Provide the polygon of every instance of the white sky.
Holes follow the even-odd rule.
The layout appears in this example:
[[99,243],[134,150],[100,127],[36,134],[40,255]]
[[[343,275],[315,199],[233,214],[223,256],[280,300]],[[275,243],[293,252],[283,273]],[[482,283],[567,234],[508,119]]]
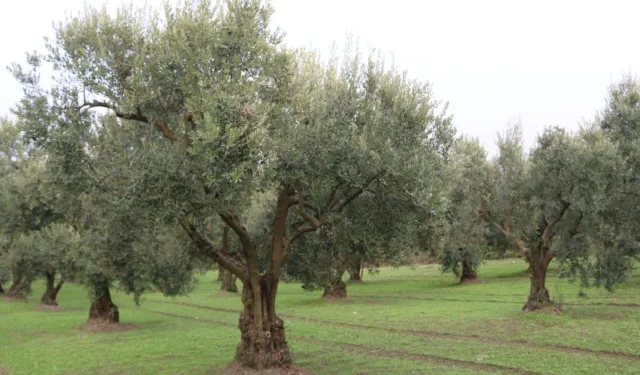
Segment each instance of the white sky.
[[[363,49],[376,48],[389,55],[393,53],[397,67],[408,70],[412,77],[432,82],[437,98],[449,102],[455,125],[460,131],[479,138],[493,155],[495,135],[511,120],[521,119],[528,146],[545,125],[558,125],[575,130],[580,121],[590,118],[603,106],[607,88],[624,74],[640,72],[640,53],[637,24],[640,13],[640,0],[540,0],[536,1],[508,0],[272,0],[276,12],[273,22],[287,32],[286,43],[296,46],[311,46],[327,53],[333,42],[343,43],[348,32],[360,39]],[[0,6],[0,67],[22,60],[26,51],[43,48],[42,36],[52,34],[51,21],[64,19],[65,12],[76,13],[82,9],[84,0],[4,0]],[[0,73],[0,115],[8,114],[11,106],[20,98],[21,90],[5,68]],[[89,3],[117,8],[123,0],[88,0]],[[125,1],[124,3],[145,4],[144,0]],[[146,0],[149,5],[159,4],[162,0]]]

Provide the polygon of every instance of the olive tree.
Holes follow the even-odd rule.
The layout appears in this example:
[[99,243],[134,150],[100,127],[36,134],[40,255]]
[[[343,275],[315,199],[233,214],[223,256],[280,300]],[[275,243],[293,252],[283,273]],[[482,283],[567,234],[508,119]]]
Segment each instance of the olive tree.
[[565,266],[570,275],[580,275],[585,286],[590,279],[610,289],[628,273],[628,268],[613,266],[627,263],[632,253],[625,241],[628,225],[623,214],[626,210],[621,192],[626,171],[624,160],[618,155],[618,147],[606,138],[603,133],[592,127],[585,128],[573,135],[560,128],[548,128],[538,137],[536,145],[527,158],[524,154],[519,126],[510,128],[497,142],[501,152],[495,163],[498,180],[497,186],[483,203],[483,213],[486,219],[498,229],[518,247],[530,266],[531,289],[523,311],[533,310],[552,304],[545,282],[549,264],[555,259]]
[[[76,150],[87,167],[77,169],[108,181],[88,184],[88,193],[81,196],[89,214],[86,238],[104,254],[91,261],[87,273],[92,285],[102,285],[101,290],[108,291],[108,280],[116,280],[135,293],[140,292],[139,275],[150,275],[153,267],[136,259],[155,258],[154,246],[173,238],[178,242],[188,237],[199,251],[184,258],[207,256],[242,282],[241,340],[235,358],[246,367],[263,368],[285,365],[292,362],[282,320],[276,314],[276,297],[282,269],[301,237],[319,236],[337,229],[348,207],[374,185],[406,192],[420,205],[439,189],[430,184],[427,159],[436,159],[441,146],[439,134],[447,132],[448,121],[438,114],[428,85],[413,81],[373,59],[363,65],[351,56],[351,69],[340,69],[335,62],[323,65],[314,54],[292,52],[280,47],[280,34],[269,29],[270,8],[255,0],[227,1],[218,9],[205,0],[183,8],[165,7],[162,17],[157,13],[136,13],[124,8],[114,19],[105,11],[90,10],[57,27],[55,40],[50,41],[45,59],[52,63],[58,75],[46,121],[30,121],[33,134],[51,142],[53,148],[61,146]],[[233,258],[207,237],[206,224],[216,217],[229,227],[240,243],[242,259]],[[266,230],[250,228],[243,218],[258,191],[275,192],[269,198],[271,214],[253,222],[265,224]],[[96,142],[88,152],[84,144],[59,143],[68,134],[77,133],[72,139]],[[36,104],[18,111],[25,117],[39,118]],[[92,114],[100,108],[110,114],[103,120]],[[93,302],[110,303],[104,291]],[[175,232],[176,218],[187,237]],[[157,252],[173,259],[176,251]],[[415,174],[423,175],[421,183],[415,183]]]
[[[54,223],[42,229],[19,234],[15,238],[7,252],[2,256],[2,262],[7,270],[14,276],[14,283],[8,292],[9,296],[20,297],[30,292],[32,282],[43,275],[45,279],[45,291],[40,299],[40,304],[57,306],[57,296],[64,283],[66,278],[74,276],[76,272],[75,248],[79,243],[79,237],[71,227],[63,224]],[[59,273],[60,277],[56,285],[56,277]]]
[[[103,116],[78,110],[79,92],[62,77],[49,92],[39,86],[38,69],[43,60],[53,62],[56,68],[56,48],[50,44],[50,56],[41,56],[36,54],[28,55],[29,71],[18,65],[12,67],[13,73],[23,85],[25,94],[14,110],[19,119],[30,148],[35,153],[46,153],[46,160],[38,165],[46,177],[46,185],[37,179],[30,185],[25,182],[17,182],[24,193],[32,184],[48,204],[38,204],[37,217],[51,220],[55,218],[68,224],[80,238],[78,245],[66,250],[74,261],[74,281],[85,284],[90,291],[89,323],[118,323],[120,318],[119,310],[111,298],[111,289],[115,286],[127,293],[132,293],[137,304],[143,292],[156,289],[168,295],[185,294],[194,281],[193,273],[203,268],[205,262],[193,255],[194,247],[188,240],[174,233],[183,233],[174,226],[149,225],[154,219],[144,204],[126,197],[128,173],[133,173],[128,166],[136,156],[135,147],[144,141],[139,132],[120,126],[113,116]],[[47,223],[40,219],[38,226],[28,229],[39,230]]]
[[0,149],[2,174],[0,178],[0,228],[3,241],[0,251],[0,257],[5,278],[10,275],[12,284],[7,291],[7,296],[18,298],[24,297],[30,292],[32,282],[52,267],[51,259],[59,255],[61,260],[63,255],[58,248],[50,248],[49,253],[43,253],[42,249],[32,248],[27,244],[38,236],[38,232],[45,229],[51,224],[63,219],[53,206],[50,194],[49,176],[46,170],[46,155],[40,150],[30,150],[23,139],[21,127],[4,119],[0,129]]
[[491,176],[491,171],[487,159],[486,152],[478,140],[462,137],[457,140],[449,158],[450,178],[448,197],[446,212],[446,229],[441,266],[443,272],[453,272],[462,282],[477,280],[477,269],[483,259],[484,244],[487,232],[487,225],[482,216],[481,207],[483,197],[488,193]]

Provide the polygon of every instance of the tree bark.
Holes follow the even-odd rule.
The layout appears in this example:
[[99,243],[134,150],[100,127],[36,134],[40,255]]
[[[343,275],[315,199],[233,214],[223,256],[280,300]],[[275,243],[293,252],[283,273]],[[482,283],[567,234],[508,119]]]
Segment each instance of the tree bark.
[[94,299],[91,305],[89,315],[88,323],[119,323],[119,311],[117,306],[112,302],[108,283],[104,282],[94,286]]
[[40,304],[47,305],[56,306],[58,305],[57,300],[57,295],[65,281],[61,279],[57,285],[55,285],[55,272],[45,272],[46,284],[46,289],[42,297],[41,296]]
[[4,290],[1,283],[0,284],[0,294],[4,294],[5,291]]
[[235,360],[243,366],[261,370],[289,365],[292,361],[288,344],[286,340],[283,320],[275,315],[275,306],[271,305],[271,301],[275,300],[272,296],[266,278],[262,276],[258,285],[249,282],[243,285],[242,297],[243,309],[239,321],[239,327],[241,334],[241,340],[237,347]]
[[328,285],[326,286],[323,294],[323,298],[328,299],[342,299],[347,298],[347,285],[343,282],[341,278],[333,281]]
[[236,276],[232,274],[232,273],[221,268],[219,272],[219,278],[221,285],[220,290],[232,293],[237,293],[238,289],[236,285]]
[[530,291],[527,301],[521,310],[524,312],[534,311],[553,304],[546,286],[546,277],[548,266],[552,259],[552,255],[535,246],[528,259],[530,264],[530,278],[531,282]]
[[463,260],[462,263],[462,271],[460,279],[460,282],[475,280],[478,278],[477,273],[469,263],[465,260]]

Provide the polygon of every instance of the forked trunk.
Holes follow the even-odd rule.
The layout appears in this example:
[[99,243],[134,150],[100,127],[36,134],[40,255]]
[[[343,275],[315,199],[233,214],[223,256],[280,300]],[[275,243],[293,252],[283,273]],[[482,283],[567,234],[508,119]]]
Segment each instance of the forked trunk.
[[57,296],[59,291],[64,283],[64,280],[61,279],[57,285],[55,285],[55,273],[45,272],[46,284],[46,289],[42,297],[41,296],[40,304],[47,305],[56,306],[58,305],[57,300]]
[[541,255],[534,254],[530,258],[530,278],[531,282],[530,291],[526,304],[523,306],[522,311],[527,312],[542,308],[553,304],[550,298],[549,293],[546,287],[546,276],[547,270],[550,260]]
[[222,276],[220,280],[221,284],[220,290],[227,291],[225,292],[237,293],[238,289],[236,285],[236,276],[234,275],[230,272],[223,269],[221,269],[220,274]]
[[343,282],[341,278],[333,281],[328,285],[326,286],[323,294],[323,298],[330,299],[343,299],[347,297],[347,285]]
[[94,298],[90,308],[89,318],[88,323],[119,323],[119,311],[117,306],[113,302],[110,295],[110,292],[108,283],[102,283],[94,287]]
[[472,281],[477,279],[477,273],[471,265],[465,260],[463,260],[462,263],[462,271],[460,279],[460,282]]
[[[241,334],[241,340],[237,347],[235,360],[243,366],[261,370],[289,365],[292,361],[288,344],[286,340],[283,320],[275,315],[274,296],[270,291],[266,282],[261,278],[260,285],[253,288],[248,283],[243,286],[242,299],[244,308],[239,320],[239,327]],[[261,298],[257,304],[255,297]]]

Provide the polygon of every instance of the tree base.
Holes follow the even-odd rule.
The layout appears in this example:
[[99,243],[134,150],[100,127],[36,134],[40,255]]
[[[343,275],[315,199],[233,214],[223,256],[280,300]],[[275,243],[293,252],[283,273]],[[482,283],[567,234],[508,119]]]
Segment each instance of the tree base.
[[237,293],[238,289],[236,283],[236,278],[231,272],[225,271],[224,270],[223,276],[220,281],[221,285],[220,290],[223,291],[230,293]]
[[363,281],[359,273],[357,274],[350,274],[349,282],[352,283],[363,283]]
[[87,323],[95,324],[112,323],[119,323],[119,311],[117,306],[111,301],[110,295],[107,295],[97,299],[92,304],[90,308],[89,317]]
[[532,285],[532,290],[529,296],[527,301],[523,307],[521,312],[529,312],[538,310],[544,310],[557,305],[552,302],[549,295],[548,290],[544,287],[533,287]]
[[341,279],[338,283],[334,283],[325,288],[323,295],[323,298],[328,299],[343,299],[347,298],[347,286]]
[[3,295],[5,298],[13,300],[19,300],[26,301],[27,297],[26,292],[25,292],[21,290],[14,290],[10,289],[6,291]]
[[52,306],[58,306],[58,304],[55,297],[47,296],[46,294],[41,298],[40,303],[41,305]]
[[460,283],[471,282],[478,280],[478,277],[476,272],[469,272],[467,273],[463,273],[460,278]]
[[243,311],[240,317],[239,326],[241,333],[241,342],[237,345],[235,360],[241,367],[247,369],[262,370],[284,368],[291,365],[292,361],[288,344],[285,337],[284,322],[279,318],[272,322],[264,322],[265,326],[270,328],[266,331],[256,331],[253,326],[253,321],[252,314]]
[[560,314],[562,310],[561,305],[554,303],[550,301],[544,303],[540,302],[532,303],[528,301],[523,307],[521,311],[526,313],[531,312],[545,312],[550,313],[554,315]]
[[234,362],[224,367],[220,372],[224,375],[316,375],[312,371],[297,367],[289,366],[284,366],[279,368],[275,368],[267,370],[259,370],[249,369],[236,362]]

